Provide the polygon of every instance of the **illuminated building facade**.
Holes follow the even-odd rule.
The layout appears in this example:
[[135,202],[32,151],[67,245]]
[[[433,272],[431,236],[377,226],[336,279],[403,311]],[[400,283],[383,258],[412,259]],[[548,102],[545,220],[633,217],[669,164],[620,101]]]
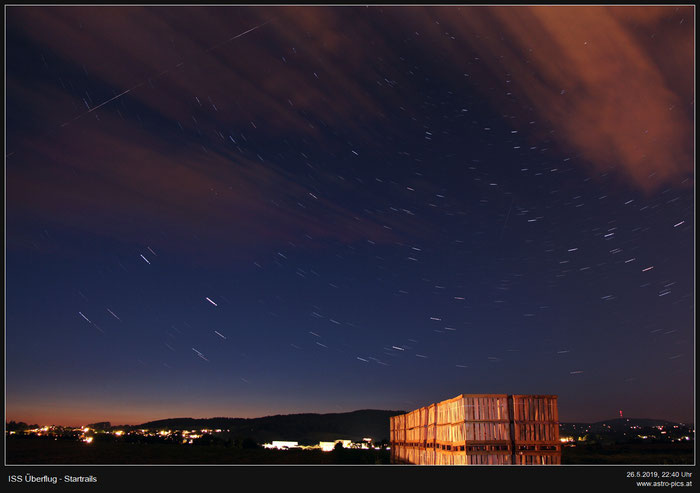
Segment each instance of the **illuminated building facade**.
[[391,463],[403,463],[433,465],[508,465],[561,464],[557,395],[543,395],[469,394],[456,397],[390,418],[391,450]]

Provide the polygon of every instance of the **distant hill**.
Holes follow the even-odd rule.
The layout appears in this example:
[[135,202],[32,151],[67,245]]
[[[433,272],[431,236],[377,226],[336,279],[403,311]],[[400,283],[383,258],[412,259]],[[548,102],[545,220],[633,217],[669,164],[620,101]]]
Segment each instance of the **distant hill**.
[[406,411],[364,410],[344,413],[316,414],[312,413],[270,416],[258,418],[231,418],[221,417],[197,419],[193,418],[176,418],[153,421],[129,427],[135,429],[161,429],[184,430],[219,429],[228,430],[231,437],[251,438],[260,443],[276,440],[286,440],[297,441],[302,444],[339,439],[347,439],[359,441],[365,438],[371,438],[375,441],[389,440],[389,418]]
[[670,421],[664,420],[644,418],[616,418],[614,419],[606,420],[590,424],[592,431],[604,430],[602,429],[607,428],[618,430],[626,429],[633,426],[643,427],[662,426],[668,426],[679,425],[679,423],[675,423]]
[[644,418],[615,418],[594,423],[593,425],[625,426],[643,426],[641,427],[656,426],[676,425],[681,424],[665,420]]
[[[233,418],[225,417],[203,418],[175,418],[152,421],[138,425],[113,427],[123,429],[184,430],[219,429],[229,431],[222,434],[226,438],[251,438],[258,443],[265,443],[275,440],[296,441],[302,444],[314,444],[320,441],[330,441],[338,439],[348,439],[356,441],[371,437],[374,442],[389,440],[389,417],[405,413],[405,411],[373,410],[359,410],[354,412],[322,414],[312,413],[268,416],[259,418]],[[678,423],[658,419],[617,418],[593,423],[560,423],[560,432],[564,434],[589,433],[622,433],[634,426],[642,428],[657,426],[677,425]]]
[[665,420],[644,418],[615,418],[593,423],[560,423],[560,432],[573,433],[585,429],[593,433],[622,432],[634,427],[643,428],[661,426],[690,426],[686,424],[677,423]]

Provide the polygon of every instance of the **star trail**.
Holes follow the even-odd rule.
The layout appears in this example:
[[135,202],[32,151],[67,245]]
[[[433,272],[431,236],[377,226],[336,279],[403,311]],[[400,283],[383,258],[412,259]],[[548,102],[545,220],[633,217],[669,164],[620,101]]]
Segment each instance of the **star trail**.
[[463,393],[557,394],[561,422],[589,422],[624,415],[692,422],[694,409],[694,11],[688,6],[458,7],[15,6],[6,8],[6,324],[6,419],[69,425],[100,421],[129,424],[172,417],[253,417],[301,412],[342,412],[360,409],[413,409]]

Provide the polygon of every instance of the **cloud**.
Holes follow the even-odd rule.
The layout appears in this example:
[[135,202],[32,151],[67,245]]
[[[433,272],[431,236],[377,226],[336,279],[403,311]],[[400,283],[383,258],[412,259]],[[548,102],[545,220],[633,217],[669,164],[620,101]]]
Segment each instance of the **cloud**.
[[[12,9],[13,22],[36,42],[112,87],[115,94],[134,87],[129,96],[152,110],[191,128],[196,126],[213,127],[221,122],[250,128],[250,122],[277,133],[293,131],[305,135],[318,135],[319,122],[350,125],[356,120],[361,130],[361,120],[376,118],[383,103],[367,87],[375,84],[378,74],[368,62],[368,48],[386,52],[381,36],[377,37],[373,27],[357,14],[357,9],[311,8],[170,7],[39,7]],[[240,34],[262,24],[258,29],[238,38]],[[199,111],[197,124],[190,118]]]
[[125,123],[113,115],[103,115],[98,125],[70,126],[42,139],[16,156],[8,170],[8,218],[37,217],[44,221],[127,241],[150,242],[155,245],[191,249],[193,235],[220,252],[235,248],[242,252],[253,252],[261,246],[301,240],[307,235],[317,239],[329,238],[347,242],[362,241],[369,238],[379,241],[390,241],[393,236],[378,222],[369,217],[358,218],[354,211],[312,191],[304,181],[286,173],[275,164],[253,160],[224,145],[212,145],[204,152],[198,143],[185,142],[173,147],[169,138],[160,141],[141,129]]
[[[357,9],[275,8],[20,7],[11,9],[13,40],[35,43],[29,53],[39,55],[46,67],[28,75],[21,69],[27,58],[17,41],[10,49],[18,65],[10,64],[8,82],[13,109],[7,117],[14,130],[9,134],[11,161],[6,178],[13,183],[8,195],[10,219],[25,213],[65,225],[125,239],[151,238],[155,231],[166,230],[172,242],[177,237],[184,246],[193,235],[223,247],[256,249],[257,245],[299,240],[302,235],[346,241],[395,241],[402,230],[430,230],[417,220],[366,214],[348,201],[342,202],[331,191],[348,188],[334,173],[317,166],[311,178],[292,170],[300,159],[280,156],[288,140],[318,143],[327,159],[348,142],[335,128],[357,141],[367,139],[380,145],[372,129],[394,96],[377,97],[377,72],[368,63],[366,51],[356,49],[368,40],[382,54],[390,51]],[[92,113],[90,109],[128,90],[125,95]],[[234,40],[237,35],[267,22],[264,26]],[[330,191],[316,189],[317,182]],[[363,199],[354,191],[354,201]]]
[[[693,13],[691,7],[602,7],[594,6],[552,7],[537,6],[452,9],[430,9],[431,15],[437,15],[480,55],[495,80],[510,80],[508,88],[516,97],[526,101],[532,119],[545,120],[555,132],[555,139],[563,140],[599,172],[615,169],[634,186],[646,191],[652,191],[663,185],[678,185],[693,174],[692,114],[693,96],[690,80],[693,64]],[[454,48],[450,54],[455,59],[460,57]]]
[[[340,148],[350,151],[354,142],[381,149],[402,131],[385,125],[387,115],[405,110],[407,120],[423,105],[422,85],[426,77],[454,86],[470,71],[472,87],[482,91],[498,109],[519,113],[521,122],[533,119],[569,154],[576,154],[598,174],[613,169],[633,186],[650,192],[663,185],[678,185],[693,174],[693,14],[691,7],[536,7],[263,7],[9,7],[8,88],[8,150],[13,153],[7,167],[9,220],[17,213],[29,213],[115,236],[146,237],[158,226],[183,239],[194,234],[228,245],[255,247],[260,242],[292,241],[302,233],[345,241],[365,239],[396,241],[404,230],[431,235],[430,225],[418,218],[369,215],[358,209],[365,194],[345,202],[332,192],[349,188],[323,167],[301,175],[288,155],[301,147],[283,144],[289,140],[322,150],[324,159],[335,159]],[[96,112],[86,110],[128,89],[133,90]],[[237,35],[267,22],[264,26],[234,40]],[[319,193],[318,182],[329,191]]]

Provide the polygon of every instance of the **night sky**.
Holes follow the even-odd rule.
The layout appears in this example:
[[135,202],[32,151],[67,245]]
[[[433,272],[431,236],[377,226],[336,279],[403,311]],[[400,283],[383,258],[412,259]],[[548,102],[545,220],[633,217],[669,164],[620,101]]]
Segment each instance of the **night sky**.
[[694,421],[694,7],[14,7],[6,7],[6,419],[40,424],[135,423],[170,417],[252,417],[303,412],[342,412],[360,409],[410,410],[464,393],[558,394],[561,421],[595,421],[619,416]]

